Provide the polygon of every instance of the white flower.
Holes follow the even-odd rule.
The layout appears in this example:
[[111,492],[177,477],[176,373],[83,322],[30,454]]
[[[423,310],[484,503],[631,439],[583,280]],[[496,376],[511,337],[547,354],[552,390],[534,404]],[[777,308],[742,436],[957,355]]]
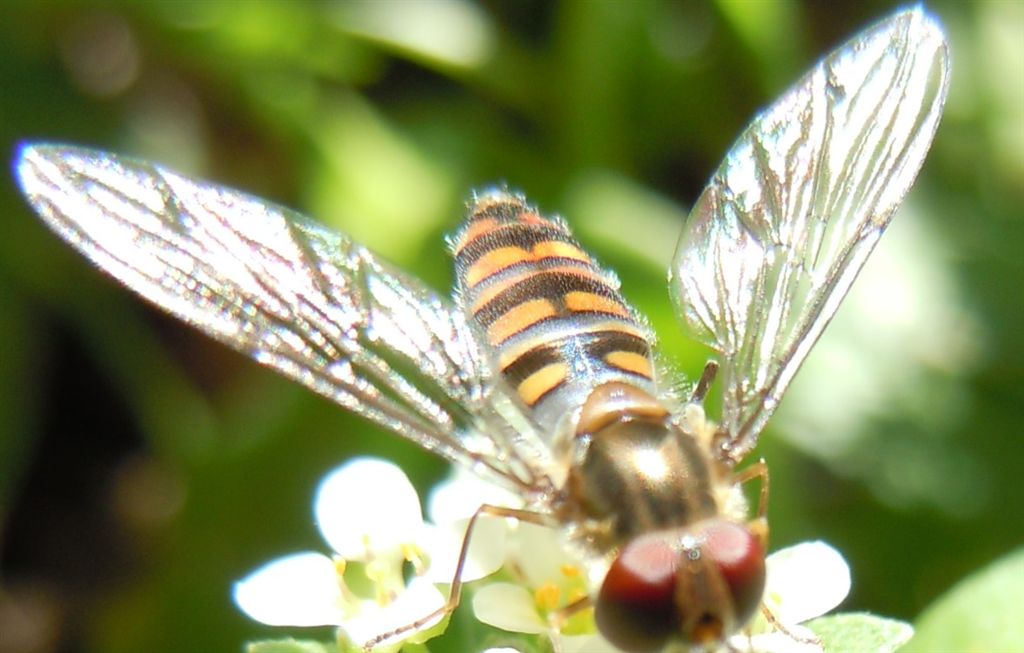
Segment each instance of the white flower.
[[[439,533],[436,543],[438,548],[447,546],[450,554],[434,561],[432,568],[432,577],[438,582],[451,583],[454,577],[458,553],[465,537],[468,521],[483,504],[513,508],[521,506],[521,498],[493,483],[488,482],[460,467],[453,467],[448,479],[438,484],[431,492],[428,502],[428,512]],[[507,520],[485,517],[477,520],[472,534],[468,556],[461,574],[462,581],[467,582],[482,578],[498,570],[505,563],[507,556],[506,546]]]
[[506,569],[513,573],[515,582],[495,582],[478,589],[473,598],[473,609],[477,620],[507,631],[534,634],[544,633],[558,641],[557,650],[569,653],[576,651],[618,652],[594,632],[593,620],[589,610],[571,618],[558,630],[554,630],[548,616],[561,608],[587,596],[594,579],[588,577],[588,572],[602,574],[604,570],[589,570],[583,561],[572,555],[563,535],[557,530],[520,522],[510,535]]
[[[327,475],[318,488],[314,509],[319,529],[334,553],[332,557],[318,552],[298,553],[274,560],[235,584],[234,601],[250,617],[265,624],[279,626],[338,626],[340,640],[361,645],[385,633],[401,629],[441,609],[446,598],[434,583],[451,583],[462,538],[455,526],[438,527],[423,521],[418,495],[403,472],[392,464],[372,458],[358,458]],[[494,539],[497,529],[479,528],[462,576],[466,581],[493,572],[501,564],[503,548]],[[421,635],[423,630],[437,625],[438,619],[420,629],[382,643],[379,650],[396,650],[405,638]],[[408,584],[403,575],[406,564],[415,572]],[[479,550],[498,552],[488,556],[473,556]]]
[[[510,564],[522,571],[519,583],[493,583],[478,590],[473,601],[474,614],[481,621],[505,630],[530,634],[545,634],[558,641],[559,650],[565,653],[614,653],[618,650],[597,633],[590,615],[585,613],[569,621],[560,631],[554,631],[548,617],[550,613],[578,598],[587,586],[578,562],[571,559],[554,531],[524,524],[518,530]],[[808,542],[778,551],[766,558],[767,573],[764,603],[790,634],[780,632],[760,614],[744,633],[733,636],[728,643],[730,650],[754,653],[822,653],[813,633],[799,624],[830,611],[844,599],[850,588],[849,569],[839,553],[822,542]]]
[[[314,508],[319,528],[334,553],[302,552],[273,560],[235,585],[236,604],[253,619],[275,626],[337,626],[342,647],[363,644],[406,627],[441,609],[446,597],[435,585],[452,583],[467,522],[481,504],[520,507],[519,498],[460,470],[434,490],[429,501],[433,524],[423,521],[417,494],[402,471],[390,463],[362,457],[327,475],[318,489]],[[596,632],[591,610],[584,610],[558,625],[550,616],[584,596],[601,581],[605,571],[574,558],[561,531],[506,519],[484,518],[477,521],[461,576],[464,583],[484,577],[502,567],[512,582],[494,582],[475,591],[472,608],[479,621],[508,631],[549,637],[562,653],[618,653]],[[846,595],[850,586],[849,571],[840,554],[821,542],[797,545],[768,556],[765,604],[789,634],[781,633],[760,614],[748,628],[728,641],[731,650],[752,653],[821,653],[812,633],[798,624],[833,609]],[[384,641],[373,650],[396,651],[406,639],[421,641],[440,633],[440,616],[432,622]],[[404,579],[407,568],[414,572],[411,582]],[[489,649],[488,653],[505,653],[514,649]]]
[[767,571],[766,586],[763,602],[776,620],[784,626],[788,633],[780,632],[760,613],[751,625],[749,633],[733,636],[728,643],[736,650],[757,653],[822,653],[823,649],[810,630],[799,625],[832,610],[845,599],[852,585],[848,566],[839,552],[823,542],[815,541],[798,544],[776,552],[766,559]]

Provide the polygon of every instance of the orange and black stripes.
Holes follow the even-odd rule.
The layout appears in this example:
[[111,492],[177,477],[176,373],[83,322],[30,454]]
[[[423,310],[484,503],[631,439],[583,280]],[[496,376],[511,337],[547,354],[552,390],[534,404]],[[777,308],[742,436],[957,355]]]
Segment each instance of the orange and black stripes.
[[[565,270],[545,270],[536,263],[528,276],[494,285],[501,288],[486,304],[474,305],[473,317],[487,328],[504,317],[510,308],[539,301],[547,303],[561,315],[586,312],[603,313],[629,318],[630,313],[616,292],[605,283],[593,277]],[[501,342],[492,342],[493,347]]]
[[582,249],[562,222],[546,218],[525,204],[521,197],[499,191],[482,196],[472,207],[465,225],[452,241],[461,300],[492,352],[503,374],[527,406],[553,413],[577,406],[592,388],[613,378],[640,384],[652,384],[653,374],[648,336],[609,278]]

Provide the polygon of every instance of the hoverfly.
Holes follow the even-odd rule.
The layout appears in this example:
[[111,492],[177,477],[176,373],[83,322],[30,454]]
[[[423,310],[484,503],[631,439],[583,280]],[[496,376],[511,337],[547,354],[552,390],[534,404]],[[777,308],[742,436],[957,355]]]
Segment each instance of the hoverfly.
[[[452,297],[441,296],[343,235],[323,228],[294,212],[240,192],[184,177],[154,164],[72,146],[28,143],[21,148],[15,167],[23,192],[49,226],[91,261],[140,295],[199,329],[373,422],[521,494],[526,510],[485,506],[475,515],[511,516],[561,528],[608,571],[600,589],[571,609],[592,606],[602,635],[624,651],[658,651],[671,643],[710,649],[744,626],[760,606],[764,582],[766,468],[761,462],[737,472],[799,367],[840,303],[916,176],[938,125],[949,82],[947,46],[940,26],[919,7],[901,11],[854,37],[815,66],[744,131],[698,200],[681,235],[669,274],[672,300],[693,337],[718,350],[723,401],[717,425],[705,418],[701,402],[717,367],[711,363],[690,397],[677,398],[652,358],[653,335],[619,292],[618,283],[575,240],[563,220],[542,215],[521,196],[498,188],[473,195],[465,222],[449,242],[458,281]],[[752,519],[738,485],[760,476],[763,505]],[[456,576],[445,612],[456,608],[460,582]]]

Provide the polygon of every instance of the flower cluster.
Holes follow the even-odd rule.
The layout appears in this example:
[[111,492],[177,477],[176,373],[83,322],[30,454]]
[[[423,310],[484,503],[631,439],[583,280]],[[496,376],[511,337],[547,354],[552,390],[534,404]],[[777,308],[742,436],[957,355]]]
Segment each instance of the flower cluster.
[[[404,473],[396,466],[380,460],[359,457],[329,474],[320,484],[313,504],[318,528],[332,551],[331,556],[318,552],[300,552],[271,561],[236,584],[234,592],[235,603],[252,619],[274,626],[338,626],[341,645],[354,648],[385,634],[400,631],[416,621],[442,610],[446,597],[436,586],[452,582],[466,520],[452,519],[443,527],[423,520],[418,494]],[[467,582],[493,573],[504,562],[501,532],[492,524],[479,527],[472,541],[471,555],[461,574]],[[404,632],[373,648],[381,650],[397,650],[404,639],[424,638],[433,624],[426,624],[422,630]]]
[[[234,594],[237,605],[253,619],[274,626],[336,626],[342,650],[354,650],[370,642],[374,651],[398,651],[404,642],[419,642],[443,632],[443,609],[447,596],[437,587],[451,584],[468,520],[482,503],[515,506],[517,498],[462,471],[433,491],[428,509],[432,521],[424,521],[417,493],[401,469],[380,460],[360,458],[327,475],[316,492],[315,513],[320,532],[334,553],[302,552],[274,560],[237,583]],[[551,638],[556,651],[615,653],[615,649],[596,632],[590,609],[561,622],[553,618],[561,608],[585,596],[600,579],[587,577],[587,566],[573,557],[558,531],[502,519],[484,518],[477,522],[461,577],[466,582],[482,579],[501,569],[495,580],[474,583],[471,605],[477,621],[510,632]],[[768,557],[765,604],[777,625],[761,616],[744,632],[729,639],[731,650],[770,653],[809,653],[822,651],[812,633],[797,624],[833,609],[846,595],[850,586],[849,570],[839,553],[816,541],[785,549]],[[416,629],[407,628],[430,614],[438,617]],[[788,633],[778,632],[777,624],[783,624]],[[513,649],[488,649],[492,653]]]

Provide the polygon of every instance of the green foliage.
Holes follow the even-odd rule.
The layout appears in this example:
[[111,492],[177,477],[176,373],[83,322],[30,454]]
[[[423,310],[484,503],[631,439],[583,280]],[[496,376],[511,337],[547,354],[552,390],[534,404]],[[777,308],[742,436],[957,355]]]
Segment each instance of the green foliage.
[[893,653],[909,640],[914,632],[912,627],[907,623],[866,613],[841,613],[816,619],[806,625],[821,639],[826,651],[834,651],[846,653]]
[[962,580],[925,610],[916,621],[916,630],[914,638],[903,651],[909,653],[944,650],[965,651],[1008,651],[1019,650],[1024,639],[1024,622],[1020,619],[1021,607],[1024,603],[1024,547],[1018,549]]

